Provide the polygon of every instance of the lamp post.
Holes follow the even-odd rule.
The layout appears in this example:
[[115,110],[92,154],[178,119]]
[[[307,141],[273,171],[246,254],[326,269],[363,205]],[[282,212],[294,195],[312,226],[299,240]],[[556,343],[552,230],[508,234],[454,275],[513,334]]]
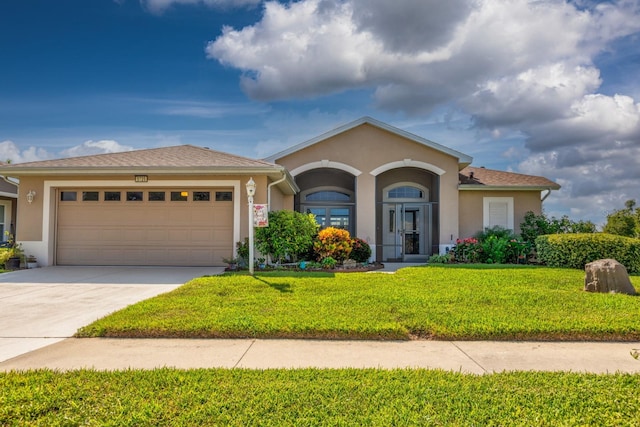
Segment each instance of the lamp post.
[[256,189],[256,184],[251,177],[246,184],[246,189],[248,198],[249,210],[249,261],[249,271],[250,275],[254,275],[254,245],[253,241],[254,237],[254,211],[253,207],[254,201],[254,197]]

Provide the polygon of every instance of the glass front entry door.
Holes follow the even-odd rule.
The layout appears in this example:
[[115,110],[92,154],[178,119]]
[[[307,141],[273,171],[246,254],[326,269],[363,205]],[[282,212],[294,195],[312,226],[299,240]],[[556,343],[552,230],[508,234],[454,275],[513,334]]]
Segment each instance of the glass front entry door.
[[392,262],[421,262],[427,260],[430,243],[428,232],[430,228],[430,205],[426,204],[402,203],[384,203],[383,208],[383,225],[385,229],[383,233],[383,261]]

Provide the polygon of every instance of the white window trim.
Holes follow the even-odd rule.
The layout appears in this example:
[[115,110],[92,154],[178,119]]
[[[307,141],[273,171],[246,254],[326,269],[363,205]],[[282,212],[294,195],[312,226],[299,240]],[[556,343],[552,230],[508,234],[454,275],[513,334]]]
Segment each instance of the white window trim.
[[[12,201],[8,200],[0,200],[0,205],[4,206],[4,219],[3,217],[4,224],[4,228],[5,232],[10,231],[12,218],[11,216],[12,212]],[[7,241],[8,236],[4,234],[0,237],[0,241]]]
[[483,229],[489,228],[490,211],[489,207],[491,203],[507,203],[507,229],[514,231],[514,197],[483,197]]

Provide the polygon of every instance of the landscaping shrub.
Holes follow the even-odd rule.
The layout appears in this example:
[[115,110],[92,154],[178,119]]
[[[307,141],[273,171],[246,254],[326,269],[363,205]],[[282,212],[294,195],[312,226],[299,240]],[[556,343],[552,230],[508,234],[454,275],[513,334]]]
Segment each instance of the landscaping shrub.
[[600,259],[612,258],[624,265],[629,273],[640,273],[640,239],[631,238],[603,233],[589,233],[587,234],[560,234],[539,236],[535,242],[539,260],[550,267],[561,267],[583,269],[587,263]]
[[481,242],[481,246],[482,250],[481,255],[481,262],[490,264],[495,263],[502,264],[506,262],[508,240],[494,235],[491,235]]
[[479,243],[478,239],[474,238],[467,238],[463,239],[457,239],[455,247],[453,249],[454,257],[456,262],[473,263],[480,262],[480,255],[482,251],[482,247]]
[[273,261],[280,262],[286,259],[290,259],[296,262],[302,255],[306,254],[313,245],[313,240],[319,227],[313,214],[305,214],[293,211],[284,210],[280,211],[272,211],[268,213],[269,227],[255,228],[255,233],[256,247],[262,254],[270,256]]
[[330,257],[339,262],[341,262],[349,258],[352,250],[352,240],[348,231],[346,230],[332,227],[328,227],[320,231],[317,236],[316,240],[313,245],[317,259],[321,261],[326,258]]
[[8,259],[13,256],[13,249],[11,248],[0,248],[0,268],[3,268]]
[[518,263],[525,259],[531,249],[531,245],[514,235],[512,231],[501,227],[493,227],[484,230],[472,238],[458,239],[456,245],[453,250],[456,262],[479,263]]
[[352,247],[352,251],[349,257],[357,262],[363,263],[368,262],[371,256],[371,249],[367,242],[362,239],[356,237],[352,239],[351,243]]
[[430,264],[447,264],[451,261],[451,257],[448,255],[444,255],[434,254],[429,257],[428,262]]
[[236,243],[236,250],[239,263],[241,267],[247,267],[249,263],[249,239],[245,237],[244,241],[240,241]]
[[337,260],[330,256],[329,256],[322,259],[321,264],[322,268],[329,269],[334,269],[337,264]]

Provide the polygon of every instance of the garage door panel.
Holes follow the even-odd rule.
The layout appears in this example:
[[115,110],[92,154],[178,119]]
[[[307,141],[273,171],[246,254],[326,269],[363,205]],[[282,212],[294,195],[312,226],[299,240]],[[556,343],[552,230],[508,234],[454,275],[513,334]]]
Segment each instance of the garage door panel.
[[57,241],[56,262],[61,265],[223,265],[222,259],[231,255],[234,249],[233,234],[233,202],[192,202],[149,202],[146,194],[143,202],[112,201],[104,202],[58,202]]

